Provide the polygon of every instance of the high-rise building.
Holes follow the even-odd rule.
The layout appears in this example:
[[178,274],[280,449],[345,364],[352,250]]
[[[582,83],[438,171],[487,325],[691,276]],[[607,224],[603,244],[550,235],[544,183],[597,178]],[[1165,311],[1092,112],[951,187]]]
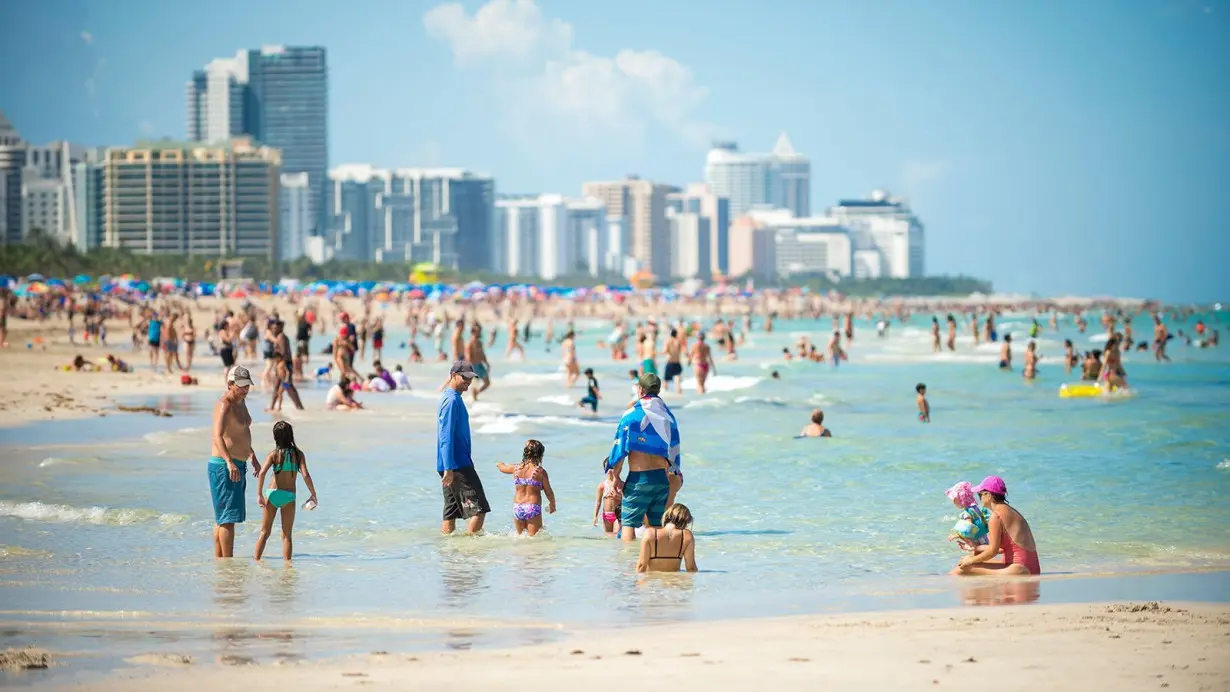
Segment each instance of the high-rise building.
[[497,261],[493,269],[498,273],[514,277],[538,277],[539,267],[539,202],[538,197],[519,197],[495,201]]
[[668,195],[668,207],[679,211],[697,213],[706,218],[710,234],[708,245],[710,249],[710,260],[709,275],[718,274],[725,275],[729,269],[729,250],[730,202],[728,198],[714,194],[706,183],[695,183],[690,185],[683,191]]
[[678,190],[672,186],[652,182],[631,176],[621,181],[584,183],[583,194],[587,197],[595,198],[603,203],[609,215],[621,216],[627,219],[627,229],[630,255],[638,262],[640,270],[647,270],[663,281],[669,278],[671,270],[670,248],[671,244],[670,227],[666,217],[667,195]]
[[672,266],[671,277],[677,279],[698,279],[708,282],[711,277],[710,219],[697,211],[672,211],[667,214],[671,225],[672,247],[671,252]]
[[337,167],[330,171],[329,239],[339,257],[362,260],[430,262],[443,267],[465,271],[489,271],[498,254],[493,246],[495,187],[492,177],[456,168],[420,169],[382,169],[363,164],[351,164]]
[[605,205],[597,199],[569,199],[557,194],[545,194],[539,196],[502,199],[496,202],[497,236],[503,246],[500,255],[504,261],[494,266],[496,271],[513,276],[536,277],[549,280],[568,275],[588,274],[595,277],[603,273],[603,257],[606,246],[607,218]]
[[764,223],[749,215],[745,215],[733,221],[730,231],[730,251],[731,265],[729,275],[733,277],[751,277],[764,280],[773,280],[776,276],[776,232],[766,227]]
[[86,161],[97,162],[101,157],[100,151],[64,141],[42,146],[28,145],[25,166],[22,173],[23,237],[28,238],[36,229],[61,245],[73,243],[78,236],[79,213],[75,190],[79,181],[74,177],[75,165]]
[[310,208],[314,210],[313,228],[320,233],[327,225],[329,205],[325,204],[330,187],[328,179],[328,78],[326,49],[317,46],[303,47],[273,45],[254,50],[242,50],[233,58],[218,58],[194,73],[186,88],[186,134],[190,140],[216,142],[244,135],[252,137],[256,142],[281,150],[283,172],[309,174]]
[[[104,195],[104,168],[101,163],[90,160],[74,164],[72,173],[74,204],[76,220],[72,242],[78,250],[85,252],[101,246],[104,240],[103,221]],[[99,162],[105,156],[105,152],[99,152]]]
[[314,226],[314,211],[311,206],[311,190],[308,173],[283,173],[280,177],[280,221],[279,258],[283,261],[291,261],[307,255],[307,241]]
[[849,277],[852,273],[852,252],[851,239],[847,229],[839,224],[835,219],[827,217],[795,218],[785,223],[767,223],[766,227],[775,231],[775,262],[777,275],[783,277],[806,275],[824,275],[841,278]]
[[0,110],[0,244],[20,243],[23,236],[22,176],[26,161],[26,145],[21,139],[17,131]]
[[209,145],[163,141],[107,150],[102,165],[102,244],[142,254],[177,254],[238,257],[249,256],[277,257],[280,179],[279,152],[273,148],[256,146],[247,140],[234,140],[223,144]]
[[764,204],[790,209],[796,216],[805,217],[810,214],[810,161],[795,151],[787,135],[782,133],[770,153],[742,153],[735,142],[715,142],[706,158],[705,179],[714,194],[728,198],[732,218],[741,216],[754,206]]
[[924,258],[925,243],[924,226],[914,214],[904,199],[893,197],[883,190],[875,190],[868,199],[842,199],[828,212],[839,224],[849,229],[854,259],[852,273],[857,278],[910,278],[923,276],[925,271]]

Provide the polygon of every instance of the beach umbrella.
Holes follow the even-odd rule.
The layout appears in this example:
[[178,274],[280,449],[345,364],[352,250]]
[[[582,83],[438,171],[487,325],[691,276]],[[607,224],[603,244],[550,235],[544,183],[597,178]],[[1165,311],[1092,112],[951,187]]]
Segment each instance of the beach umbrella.
[[26,281],[31,283],[36,282],[41,282],[45,280],[44,276],[38,273],[34,273],[27,276]]
[[91,276],[87,274],[79,274],[72,279],[73,284],[87,284],[92,282],[93,280]]

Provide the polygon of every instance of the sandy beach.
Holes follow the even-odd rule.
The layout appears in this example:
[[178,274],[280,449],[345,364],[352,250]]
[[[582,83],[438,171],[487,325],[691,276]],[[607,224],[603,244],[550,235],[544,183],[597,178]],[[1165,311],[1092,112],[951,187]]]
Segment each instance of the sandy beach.
[[55,689],[135,692],[173,689],[179,691],[232,689],[265,690],[412,689],[418,690],[525,689],[560,691],[631,685],[644,690],[752,689],[769,681],[776,687],[798,689],[856,689],[870,684],[898,690],[961,689],[989,686],[997,690],[1225,690],[1230,683],[1230,660],[1224,655],[1230,632],[1230,606],[1205,604],[1121,603],[940,610],[691,623],[600,632],[578,632],[559,644],[492,650],[406,654],[391,640],[386,650],[342,659],[280,665],[220,665],[220,661],[193,661],[167,654],[129,659],[128,667],[108,677],[51,686]]

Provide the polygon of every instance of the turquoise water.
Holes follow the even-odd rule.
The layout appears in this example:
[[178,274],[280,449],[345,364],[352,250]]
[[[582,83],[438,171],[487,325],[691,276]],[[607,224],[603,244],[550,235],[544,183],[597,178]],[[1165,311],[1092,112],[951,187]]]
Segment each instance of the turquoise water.
[[[231,564],[213,560],[206,464],[212,392],[139,401],[173,408],[176,417],[121,416],[0,430],[0,621],[8,630],[0,646],[33,640],[79,648],[103,644],[135,650],[207,642],[212,647],[238,647],[252,628],[298,640],[295,656],[365,646],[360,631],[394,629],[406,646],[550,636],[555,623],[600,626],[739,616],[961,603],[968,582],[946,576],[960,554],[946,539],[955,511],[942,492],[956,481],[1004,476],[1012,501],[1032,523],[1046,573],[1076,575],[1226,567],[1230,554],[1230,351],[1171,344],[1172,364],[1135,352],[1124,359],[1136,396],[1111,400],[1058,398],[1059,384],[1076,380],[1044,357],[1039,381],[1026,384],[1017,373],[997,371],[998,347],[959,340],[957,354],[931,354],[928,318],[917,317],[882,340],[861,323],[848,365],[784,363],[780,351],[804,332],[823,343],[830,321],[781,323],[773,334],[752,333],[735,363],[719,363],[711,394],[667,395],[680,423],[686,484],[679,497],[695,514],[699,575],[639,578],[632,572],[636,549],[605,538],[591,524],[602,459],[630,391],[626,364],[613,364],[593,345],[610,327],[581,321],[581,365],[596,368],[606,397],[597,421],[571,406],[584,389],[563,392],[557,358],[532,339],[528,362],[506,363],[493,348],[495,385],[471,412],[475,458],[494,509],[482,538],[439,537],[440,493],[434,462],[436,388],[444,377],[440,365],[407,366],[415,393],[361,395],[371,410],[351,414],[322,411],[325,389],[305,388],[306,412],[288,412],[320,490],[320,509],[298,513],[295,568],[283,570],[276,533],[264,564],[250,562],[259,511],[252,497]],[[529,437],[543,440],[560,510],[546,519],[549,535],[532,540],[510,536],[512,486],[494,462],[515,462]],[[1040,339],[1043,356],[1060,356],[1065,336],[1084,349],[1101,346],[1102,337],[1063,328]],[[815,406],[824,408],[833,440],[793,440]],[[254,436],[262,455],[272,443],[263,394],[253,393]],[[917,422],[913,385],[925,381],[934,416],[930,426]],[[1024,344],[1027,318],[1003,318],[1000,327]],[[1040,594],[1063,593],[1062,581],[1043,580]],[[1224,576],[1210,590],[1230,598]],[[1225,332],[1225,314],[1211,318]]]

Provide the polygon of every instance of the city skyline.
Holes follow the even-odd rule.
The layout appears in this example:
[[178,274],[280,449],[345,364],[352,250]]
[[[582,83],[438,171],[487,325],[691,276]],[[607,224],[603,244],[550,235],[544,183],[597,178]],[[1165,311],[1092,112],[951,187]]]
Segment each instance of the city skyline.
[[[602,5],[546,2],[380,5],[380,27],[325,2],[304,13],[221,2],[195,32],[151,55],[149,45],[125,40],[134,27],[184,23],[184,8],[139,0],[106,8],[75,1],[39,3],[10,14],[0,46],[6,65],[22,65],[0,87],[0,107],[27,141],[123,146],[156,135],[183,136],[183,80],[213,58],[267,43],[326,46],[330,56],[329,160],[391,165],[460,166],[493,174],[503,189],[576,195],[584,181],[618,179],[626,172],[680,186],[703,179],[703,156],[713,136],[735,139],[754,151],[784,131],[812,160],[811,206],[814,211],[881,186],[903,195],[928,223],[927,267],[930,274],[963,273],[992,279],[998,290],[1123,295],[1181,300],[1216,299],[1228,290],[1217,259],[1228,253],[1215,205],[1182,201],[1215,198],[1230,165],[1230,137],[1222,117],[1230,99],[1216,68],[1230,59],[1225,2],[1170,2],[1019,8],[957,3],[944,12],[903,5],[878,8],[824,3],[753,8],[724,4],[626,2],[619,14]],[[775,47],[732,56],[713,48],[716,34]],[[800,48],[819,26],[827,27],[823,50]]]

